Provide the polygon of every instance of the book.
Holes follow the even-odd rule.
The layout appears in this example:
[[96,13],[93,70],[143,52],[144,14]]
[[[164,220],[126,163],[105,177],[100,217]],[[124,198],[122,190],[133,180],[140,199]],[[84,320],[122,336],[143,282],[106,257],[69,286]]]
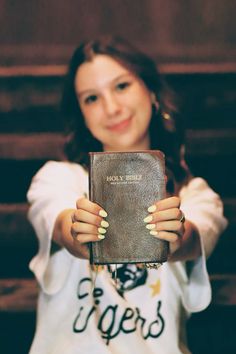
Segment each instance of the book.
[[168,242],[151,236],[143,220],[148,214],[148,209],[152,204],[166,196],[165,170],[165,159],[164,155],[161,151],[149,150],[144,151],[126,152],[93,152],[89,153],[90,157],[89,180],[89,196],[90,200],[100,205],[108,214],[106,219],[109,223],[107,230],[105,239],[98,242],[90,242],[90,264],[96,264],[139,263],[161,263],[167,261],[168,251]]

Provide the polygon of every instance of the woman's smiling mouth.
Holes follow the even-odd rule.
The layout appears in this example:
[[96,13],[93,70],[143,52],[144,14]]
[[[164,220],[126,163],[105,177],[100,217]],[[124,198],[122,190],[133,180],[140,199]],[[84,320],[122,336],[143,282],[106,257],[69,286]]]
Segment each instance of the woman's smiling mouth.
[[107,127],[107,129],[111,131],[115,131],[117,132],[122,131],[129,127],[129,126],[131,122],[131,118],[126,118],[128,119],[123,120],[120,122],[113,124],[112,125]]

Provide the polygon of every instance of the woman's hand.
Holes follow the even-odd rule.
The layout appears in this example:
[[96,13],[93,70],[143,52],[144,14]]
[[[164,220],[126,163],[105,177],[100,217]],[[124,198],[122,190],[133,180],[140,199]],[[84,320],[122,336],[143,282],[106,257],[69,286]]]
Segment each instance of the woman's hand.
[[63,211],[58,217],[56,222],[56,226],[54,229],[54,240],[62,246],[64,246],[71,253],[75,256],[81,258],[89,259],[89,251],[87,245],[88,242],[99,242],[105,238],[106,230],[109,225],[104,218],[108,215],[100,206],[90,201],[86,198],[82,198],[77,201],[75,210],[72,209]]
[[182,238],[185,232],[185,218],[183,213],[180,209],[180,197],[173,196],[159,201],[147,209],[150,214],[143,221],[147,223],[146,228],[150,230],[151,235],[160,239],[168,241],[170,244],[170,254],[173,254],[181,245]]
[[[148,209],[149,214],[144,220],[152,236],[170,242],[170,253],[169,260],[173,261],[180,260],[189,260],[194,259],[201,254],[200,240],[197,228],[190,222],[185,219],[183,214],[180,209],[180,198],[174,196],[157,202]],[[109,225],[105,219],[108,214],[101,207],[85,198],[77,200],[76,209],[65,210],[59,214],[54,227],[53,238],[55,242],[65,248],[76,257],[89,259],[89,251],[87,245],[88,242],[100,242],[105,238],[106,230]]]
[[168,241],[170,246],[170,252],[168,260],[171,261],[180,261],[193,260],[201,255],[201,246],[199,233],[197,227],[191,222],[185,219],[184,215],[180,208],[180,197],[173,196],[159,201],[150,207],[148,209],[149,215],[144,220],[146,227],[150,230],[150,234],[155,237]]

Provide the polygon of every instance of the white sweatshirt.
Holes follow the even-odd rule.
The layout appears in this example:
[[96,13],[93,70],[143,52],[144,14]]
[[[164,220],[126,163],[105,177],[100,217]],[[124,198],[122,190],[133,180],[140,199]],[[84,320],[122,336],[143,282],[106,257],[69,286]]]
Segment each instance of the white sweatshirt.
[[135,265],[118,266],[118,287],[105,266],[96,273],[92,270],[88,261],[75,258],[66,249],[62,249],[50,256],[52,233],[56,217],[62,210],[75,207],[76,200],[88,193],[88,173],[79,165],[74,163],[50,161],[43,166],[33,179],[27,196],[30,203],[29,218],[35,229],[39,242],[39,251],[30,264],[30,268],[35,274],[41,289],[38,304],[37,325],[35,337],[31,348],[30,354],[127,354],[169,354],[188,353],[185,336],[185,321],[190,313],[203,310],[209,305],[211,298],[211,291],[206,266],[206,257],[212,252],[219,236],[227,224],[222,212],[222,203],[218,195],[214,193],[203,179],[195,178],[180,190],[181,207],[187,219],[193,222],[198,228],[202,243],[202,256],[193,262],[190,275],[186,273],[185,262],[165,263],[157,270],[140,269]]

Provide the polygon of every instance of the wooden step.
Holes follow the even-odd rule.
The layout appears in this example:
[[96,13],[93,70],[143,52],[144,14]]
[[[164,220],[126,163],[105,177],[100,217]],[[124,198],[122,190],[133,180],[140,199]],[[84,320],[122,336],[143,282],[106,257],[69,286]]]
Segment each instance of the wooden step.
[[55,110],[59,103],[63,87],[63,78],[59,75],[60,76],[51,75],[45,76],[37,75],[33,76],[29,75],[23,76],[19,75],[13,76],[0,76],[0,112],[5,113],[14,111],[19,112],[26,111],[35,107],[53,107]]
[[0,278],[19,277],[19,278],[26,277],[33,277],[33,275],[29,269],[29,262],[36,253],[38,248],[38,242],[33,229],[27,218],[28,205],[25,203],[21,204],[0,204]]
[[[2,248],[10,239],[11,241],[15,235],[15,244],[20,247],[22,244],[30,244],[30,239],[33,234],[33,230],[27,218],[27,213],[29,207],[27,203],[16,204],[0,204],[0,243]],[[225,215],[231,225],[236,225],[236,198],[229,198],[224,200],[223,201],[224,205]]]
[[[0,279],[0,312],[31,312],[36,310],[36,306],[38,293],[38,287],[37,283],[35,279]],[[210,277],[212,288],[213,294],[212,301],[212,305],[236,306],[236,274],[215,274]]]
[[[30,132],[43,130],[44,131],[55,131],[56,127],[61,131],[63,130],[58,113],[58,108],[63,90],[64,72],[60,67],[58,71],[52,67],[46,68],[44,74],[42,68],[35,68],[35,72],[26,66],[24,75],[20,66],[19,71],[15,70],[9,70],[4,76],[4,70],[0,71],[0,131],[4,132]],[[176,92],[180,102],[180,111],[183,116],[184,124],[187,129],[210,129],[223,129],[236,127],[235,114],[236,116],[236,73],[172,73],[166,73],[166,79],[170,87]],[[47,121],[44,117],[48,117]],[[11,124],[14,120],[15,124]]]
[[34,231],[32,227],[27,218],[28,207],[27,203],[23,203],[19,204],[0,204],[0,250],[9,245],[16,247],[20,249],[29,249],[34,248],[35,244],[34,238],[35,236]]
[[210,277],[212,288],[212,304],[214,305],[218,305],[225,306],[223,305],[232,306],[236,306],[236,274],[212,274]]
[[[17,277],[21,278],[34,276],[29,269],[29,263],[33,256],[37,253],[38,245],[37,238],[33,229],[27,218],[28,205],[25,202],[20,204],[0,204],[0,277]],[[234,199],[225,199],[225,214],[229,221],[229,226],[221,236],[215,250],[208,261],[208,269],[211,274],[218,273],[236,273],[235,253],[236,245],[236,240],[235,236],[236,232],[236,198]]]
[[[63,146],[66,138],[60,133],[34,133],[32,134],[0,134],[0,160],[1,178],[2,182],[0,186],[0,202],[4,203],[15,202],[24,202],[25,198],[31,179],[40,167],[47,161],[51,159],[56,160],[64,159]],[[236,169],[232,162],[235,158],[236,152],[236,129],[213,130],[187,130],[186,135],[187,140],[186,149],[186,160],[193,174],[205,178],[213,189],[223,197],[230,197],[236,190]],[[6,188],[9,184],[12,188]],[[17,175],[17,184],[15,183]]]
[[63,145],[65,142],[65,138],[63,135],[54,133],[39,133],[35,134],[0,134],[0,159],[19,160],[35,160],[39,159],[43,160],[56,159],[64,159],[63,150]]
[[0,312],[30,312],[35,311],[38,293],[38,287],[36,281],[33,279],[0,279]]
[[[0,192],[0,203],[21,203],[26,201],[26,195],[32,179],[39,169],[45,164],[48,159],[38,159],[28,160],[24,159],[20,160],[8,160],[2,159],[0,162],[1,177]],[[187,161],[193,175],[203,177],[216,192],[220,194],[222,198],[229,198],[236,197],[236,170],[234,165],[232,162],[235,157],[229,156],[221,156],[209,157],[192,158],[188,157]],[[37,150],[35,150],[35,155],[37,154]]]
[[212,129],[196,130],[190,129],[186,131],[186,154],[192,158],[196,156],[198,157],[201,156],[207,157],[212,156],[221,156],[230,155],[228,156],[236,155],[236,129]]
[[[65,136],[59,133],[48,133],[18,134],[0,134],[0,159],[28,160],[37,159],[49,159],[53,158],[58,159],[63,158],[63,145],[66,140]],[[186,130],[186,149],[187,155],[192,157],[213,156],[223,156],[227,155],[231,156],[236,154],[236,129],[227,129],[221,130],[214,129],[210,130]]]

